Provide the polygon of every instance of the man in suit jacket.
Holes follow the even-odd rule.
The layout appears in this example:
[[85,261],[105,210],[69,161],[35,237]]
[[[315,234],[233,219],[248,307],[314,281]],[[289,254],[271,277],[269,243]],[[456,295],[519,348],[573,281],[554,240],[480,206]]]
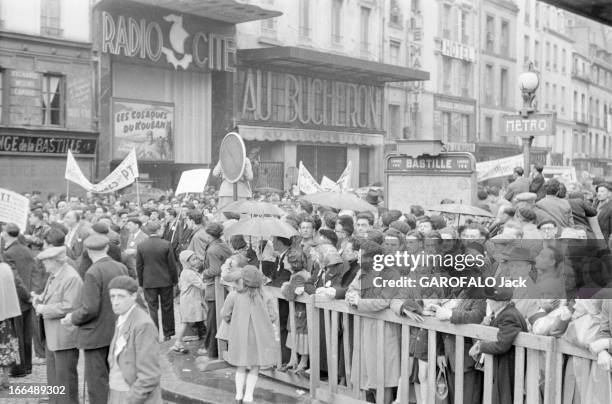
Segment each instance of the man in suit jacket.
[[129,232],[126,249],[124,250],[125,256],[125,261],[126,265],[130,271],[136,273],[136,254],[138,245],[148,238],[147,234],[142,231],[142,222],[136,217],[129,217],[127,220],[126,227]]
[[124,276],[120,276],[113,279],[108,286],[113,310],[118,317],[108,356],[108,362],[110,370],[109,379],[109,385],[110,391],[109,402],[117,402],[159,404],[162,402],[160,385],[161,371],[159,360],[159,343],[157,339],[158,331],[148,314],[136,304],[138,285],[134,279]]
[[54,404],[65,403],[78,404],[79,400],[77,367],[79,354],[77,346],[77,327],[60,325],[61,319],[68,313],[80,306],[83,282],[74,268],[67,263],[66,246],[53,246],[45,249],[37,257],[50,275],[41,295],[32,294],[34,306],[37,314],[43,317],[44,327],[43,339],[46,347],[46,360],[47,386],[65,386],[65,395],[59,396],[51,396],[50,403]]
[[508,187],[505,197],[508,201],[512,202],[514,197],[519,194],[525,192],[529,192],[530,180],[531,179],[523,177],[524,171],[522,167],[515,167],[514,169],[513,176],[514,180]]
[[65,240],[68,255],[71,259],[76,260],[80,257],[83,251],[83,241],[88,237],[90,230],[90,223],[83,221],[79,212],[72,210],[66,213],[64,217],[64,224],[69,230]]
[[11,377],[23,377],[32,372],[32,348],[33,326],[33,316],[30,295],[32,291],[32,277],[35,270],[35,262],[29,248],[19,242],[20,230],[14,223],[9,223],[4,226],[2,234],[4,241],[4,246],[3,255],[5,260],[11,267],[15,276],[20,304],[21,315],[15,319],[15,329],[19,342],[19,347],[21,359],[20,365],[14,365],[11,370]]
[[128,275],[127,268],[122,264],[111,259],[107,254],[109,241],[106,237],[99,235],[92,235],[85,239],[84,245],[93,263],[85,274],[81,307],[69,314],[62,320],[62,324],[79,326],[78,339],[78,346],[85,351],[85,379],[88,387],[89,399],[90,404],[106,404],[108,399],[108,367],[107,358],[110,344],[112,339],[115,316],[112,310],[108,288],[109,281],[118,276]]
[[165,340],[169,340],[175,333],[173,298],[173,288],[178,282],[178,278],[174,253],[169,242],[161,238],[161,226],[157,223],[151,222],[145,227],[150,236],[137,246],[136,261],[137,276],[139,284],[144,290],[145,297],[152,320],[159,329],[158,318],[159,301],[161,300],[162,326]]
[[567,227],[574,227],[574,221],[571,206],[567,199],[557,197],[561,186],[560,182],[556,179],[550,179],[546,185],[546,196],[535,204],[539,208],[552,219],[556,222],[558,228],[561,229]]
[[612,184],[608,183],[600,183],[596,188],[598,203],[597,208],[597,217],[601,231],[607,242],[612,232],[612,204],[611,200],[612,192]]

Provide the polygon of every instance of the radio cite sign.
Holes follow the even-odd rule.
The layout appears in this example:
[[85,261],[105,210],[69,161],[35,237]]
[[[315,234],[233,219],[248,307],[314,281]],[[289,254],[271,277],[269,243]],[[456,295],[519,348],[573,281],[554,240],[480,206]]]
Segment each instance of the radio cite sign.
[[172,14],[164,15],[160,21],[149,21],[144,18],[138,19],[121,15],[112,16],[109,12],[102,11],[102,52],[134,58],[138,58],[155,62],[165,61],[170,64],[176,69],[181,68],[185,70],[192,67],[197,69],[235,72],[236,49],[233,37],[212,32],[190,31],[184,27],[184,16],[179,14]]

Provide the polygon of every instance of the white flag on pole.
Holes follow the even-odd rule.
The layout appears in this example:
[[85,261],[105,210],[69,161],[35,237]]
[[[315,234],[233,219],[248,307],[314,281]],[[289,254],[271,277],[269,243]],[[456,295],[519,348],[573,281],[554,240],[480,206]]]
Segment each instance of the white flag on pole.
[[321,188],[325,189],[326,190],[334,190],[337,188],[337,184],[332,180],[326,176],[323,176],[321,183]]
[[345,169],[341,175],[336,183],[336,184],[341,192],[343,192],[349,189],[350,188],[352,173],[352,163],[353,162],[349,161]]
[[85,177],[77,163],[71,151],[72,150],[68,150],[66,167],[65,174],[65,179],[75,183],[89,191],[93,186],[91,182]]
[[298,175],[298,190],[306,194],[311,194],[323,191],[322,190],[321,187],[310,173],[306,168],[300,160]]

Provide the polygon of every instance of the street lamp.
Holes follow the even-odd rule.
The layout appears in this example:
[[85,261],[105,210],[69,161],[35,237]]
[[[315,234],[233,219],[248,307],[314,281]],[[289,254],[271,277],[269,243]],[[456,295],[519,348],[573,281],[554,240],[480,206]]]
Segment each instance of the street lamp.
[[[523,108],[519,111],[522,118],[527,120],[531,114],[537,112],[537,103],[535,102],[536,92],[539,86],[539,74],[534,69],[533,62],[529,62],[528,69],[520,75],[518,79],[519,83],[519,87],[522,93],[523,103]],[[521,136],[523,147],[524,167],[525,177],[530,176],[530,154],[532,143],[534,137],[530,135]]]

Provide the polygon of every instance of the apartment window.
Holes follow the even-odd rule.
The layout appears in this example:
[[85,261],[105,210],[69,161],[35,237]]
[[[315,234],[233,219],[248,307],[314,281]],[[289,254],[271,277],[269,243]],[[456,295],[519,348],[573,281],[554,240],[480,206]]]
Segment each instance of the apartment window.
[[442,37],[446,39],[451,39],[451,32],[450,27],[452,26],[451,19],[451,6],[447,4],[443,4],[443,11],[442,32]]
[[510,39],[509,32],[509,22],[502,19],[501,24],[501,32],[500,37],[501,35],[500,41],[501,39],[500,48],[500,54],[501,54],[505,56],[510,56],[509,51],[510,51],[510,47],[509,43]]
[[550,103],[550,85],[547,81],[545,84],[545,92],[543,95],[543,97],[545,101],[545,108],[548,109],[549,109]]
[[537,0],[535,3],[535,25],[536,29],[538,29],[540,25],[540,8],[539,3]]
[[553,47],[553,69],[556,73],[557,70],[558,62],[558,48],[556,44]]
[[560,99],[561,105],[561,112],[564,113],[565,111],[566,100],[565,95],[565,86],[561,86],[561,95]]
[[389,104],[388,111],[389,112],[388,117],[388,139],[390,140],[401,139],[400,114],[400,105]]
[[586,99],[585,94],[582,94],[581,97],[581,122],[586,122]]
[[563,48],[562,51],[561,67],[562,73],[566,74],[566,67],[567,53],[565,48]]
[[443,56],[443,87],[442,92],[445,94],[451,94],[452,69],[452,59],[448,57]]
[[400,6],[399,8],[398,0],[391,0],[390,14],[389,19],[390,23],[397,26],[401,26],[402,24],[402,14]]
[[470,41],[469,28],[470,25],[468,20],[470,16],[469,12],[462,10],[460,13],[460,29],[461,31],[459,37],[461,40],[463,44],[470,45]]
[[300,36],[304,38],[310,38],[311,34],[310,15],[310,0],[300,0]]
[[412,0],[411,5],[411,11],[413,14],[417,14],[421,12],[420,5],[420,0]]
[[485,100],[486,104],[490,105],[493,104],[492,84],[493,82],[493,66],[488,64],[487,63],[485,70]]
[[550,70],[550,66],[551,50],[550,42],[546,42],[545,64],[547,70]]
[[485,37],[486,42],[485,47],[486,51],[493,53],[494,51],[494,28],[494,17],[487,14],[486,19],[486,39]]
[[599,100],[596,100],[595,103],[595,125],[596,127],[600,127],[601,125],[600,121],[599,106]]
[[447,142],[451,141],[452,136],[451,133],[451,113],[449,112],[442,112],[442,141]]
[[500,104],[503,108],[508,106],[508,71],[505,67],[500,70]]
[[41,35],[46,36],[59,36],[63,33],[60,27],[60,14],[61,16],[60,0],[41,0]]
[[485,138],[484,140],[491,142],[493,141],[493,118],[491,117],[485,117]]
[[395,65],[399,65],[400,63],[400,53],[401,43],[397,41],[391,40],[390,43],[390,63]]
[[365,7],[361,7],[361,51],[369,51],[370,44],[369,41],[369,23],[371,11],[370,8]]
[[534,64],[536,68],[538,68],[540,64],[539,62],[540,44],[538,40],[535,40],[534,45]]
[[461,79],[462,85],[461,92],[461,96],[466,97],[471,97],[472,77],[472,63],[464,61],[462,64],[463,77]]
[[530,38],[528,35],[524,35],[524,62],[526,62],[530,60]]
[[573,106],[574,120],[577,121],[578,121],[579,108],[578,99],[578,94],[575,90],[574,92],[573,101]]
[[44,74],[42,80],[42,125],[63,125],[64,101],[64,77],[59,75]]
[[531,7],[530,0],[525,0],[524,17],[524,22],[526,25],[530,25],[530,9]]
[[334,43],[340,43],[342,40],[342,0],[333,0],[332,7],[332,39]]
[[551,102],[553,111],[554,110],[556,110],[557,106],[556,104],[557,100],[557,85],[553,83],[552,87]]

